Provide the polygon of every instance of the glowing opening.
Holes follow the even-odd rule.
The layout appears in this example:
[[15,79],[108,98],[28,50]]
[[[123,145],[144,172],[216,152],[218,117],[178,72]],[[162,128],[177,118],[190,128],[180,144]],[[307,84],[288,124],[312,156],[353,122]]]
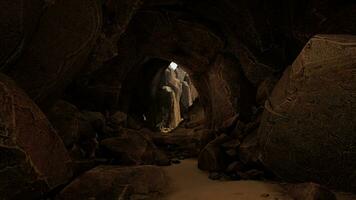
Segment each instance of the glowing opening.
[[169,66],[171,69],[176,70],[178,66],[176,63],[172,62],[171,62]]

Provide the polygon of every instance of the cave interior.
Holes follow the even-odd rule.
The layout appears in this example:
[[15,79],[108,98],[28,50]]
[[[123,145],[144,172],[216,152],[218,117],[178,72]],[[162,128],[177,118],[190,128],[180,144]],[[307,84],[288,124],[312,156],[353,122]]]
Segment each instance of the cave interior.
[[356,0],[39,0],[1,0],[0,6],[0,200],[240,200],[356,200]]

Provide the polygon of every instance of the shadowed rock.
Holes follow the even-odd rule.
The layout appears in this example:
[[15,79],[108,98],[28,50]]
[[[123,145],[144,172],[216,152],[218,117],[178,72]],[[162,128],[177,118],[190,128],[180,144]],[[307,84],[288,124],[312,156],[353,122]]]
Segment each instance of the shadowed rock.
[[356,120],[356,97],[354,93],[356,89],[356,37],[348,35],[318,35],[310,40],[291,67],[286,70],[282,78],[278,83],[266,104],[259,132],[263,163],[271,169],[275,174],[284,179],[296,181],[312,181],[335,188],[342,188],[352,191],[356,191],[356,176],[355,172],[356,162],[356,152],[355,148],[356,142],[355,128]]
[[111,166],[99,166],[87,172],[75,180],[60,193],[56,199],[61,200],[95,199],[102,200],[140,199],[153,200],[159,199],[159,197],[167,191],[168,181],[163,169],[158,167],[150,166],[122,167]]
[[68,166],[70,159],[63,143],[54,130],[43,113],[23,91],[17,87],[15,83],[5,76],[0,74],[0,155],[1,166],[0,187],[0,194],[5,195],[0,197],[3,199],[11,199],[23,197],[27,199],[45,193],[61,184],[64,184],[71,176],[72,172]]

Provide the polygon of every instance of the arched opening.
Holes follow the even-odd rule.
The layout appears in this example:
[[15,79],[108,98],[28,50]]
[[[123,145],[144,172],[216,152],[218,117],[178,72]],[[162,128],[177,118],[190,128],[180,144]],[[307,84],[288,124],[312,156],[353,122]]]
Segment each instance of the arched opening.
[[152,96],[155,101],[151,102],[153,103],[152,107],[157,108],[148,113],[147,112],[148,119],[146,120],[152,121],[157,129],[164,133],[170,132],[180,125],[184,121],[186,122],[190,119],[188,111],[191,108],[198,97],[198,93],[188,73],[184,71],[182,67],[173,62],[171,62],[165,70],[160,73],[156,75],[156,79],[152,82],[151,86]]
[[156,58],[151,58],[139,67],[137,67],[138,73],[134,70],[133,77],[129,76],[121,91],[121,101],[120,106],[126,113],[142,123],[146,128],[163,133],[169,133],[179,126],[186,128],[193,128],[198,126],[205,125],[205,113],[197,90],[189,73],[181,66],[172,61],[168,61]]

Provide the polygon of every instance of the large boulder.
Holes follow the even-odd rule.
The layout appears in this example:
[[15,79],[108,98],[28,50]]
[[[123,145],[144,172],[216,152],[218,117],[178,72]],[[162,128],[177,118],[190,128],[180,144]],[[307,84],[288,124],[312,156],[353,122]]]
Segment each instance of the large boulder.
[[[102,133],[104,128],[105,122],[104,116],[100,113],[87,111],[82,112],[75,106],[68,102],[61,100],[56,101],[47,114],[51,123],[57,131],[59,136],[61,137],[67,149],[71,149],[71,154],[73,158],[77,159],[87,157],[94,157],[97,145],[97,141],[98,133]],[[79,150],[79,155],[73,156],[76,150]]]
[[8,72],[9,76],[13,78],[39,105],[44,107],[57,97],[80,71],[87,60],[100,32],[102,23],[101,10],[101,6],[99,2],[94,0],[89,1],[83,0],[69,1],[63,0],[47,1],[52,2],[41,15],[41,20],[32,23],[37,25],[36,33],[28,44],[24,48],[22,56]]
[[162,168],[151,166],[121,167],[115,166],[99,166],[87,172],[74,181],[69,185],[58,195],[57,200],[79,200],[77,199],[86,200],[92,199],[105,200],[130,199],[139,199],[154,200],[158,198],[167,191],[168,179]]
[[79,140],[79,121],[80,113],[78,109],[73,105],[65,101],[59,100],[53,105],[47,115],[50,121],[56,130],[57,130],[58,134],[62,139],[66,147],[70,147]]
[[71,177],[70,160],[64,145],[62,141],[50,124],[45,116],[32,100],[7,77],[0,74],[0,155],[0,189],[1,199],[30,199],[42,194],[66,182]]
[[228,163],[227,156],[221,147],[222,144],[231,140],[231,138],[224,134],[223,134],[218,137],[212,141],[207,144],[202,150],[199,155],[198,160],[198,167],[199,169],[213,172],[218,171],[222,171],[226,169]]
[[274,89],[270,97],[266,102],[262,121],[259,129],[260,145],[262,149],[262,162],[277,175],[286,180],[306,182],[310,181],[345,190],[356,191],[356,106],[356,78],[355,74],[356,68],[356,37],[348,35],[318,35],[310,40],[291,67],[286,70],[283,76]]
[[114,158],[121,164],[128,165],[151,164],[157,164],[168,163],[170,162],[168,158],[154,145],[150,138],[145,136],[144,134],[139,131],[127,129],[124,129],[119,137],[115,137],[102,140],[100,144],[103,149],[106,153],[106,155]]

